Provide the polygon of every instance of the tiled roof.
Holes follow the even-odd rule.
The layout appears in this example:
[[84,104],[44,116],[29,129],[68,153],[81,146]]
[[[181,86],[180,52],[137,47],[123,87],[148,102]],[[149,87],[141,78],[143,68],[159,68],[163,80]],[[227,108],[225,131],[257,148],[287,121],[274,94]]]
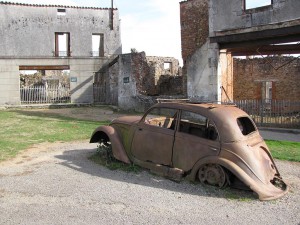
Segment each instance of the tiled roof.
[[[92,7],[76,6],[57,5],[50,5],[36,4],[20,3],[10,2],[4,1],[0,1],[0,5],[14,5],[19,6],[36,7],[48,7],[65,8],[69,8],[82,9],[86,9],[103,10],[107,10],[112,8],[106,8]],[[114,10],[117,10],[115,7]]]

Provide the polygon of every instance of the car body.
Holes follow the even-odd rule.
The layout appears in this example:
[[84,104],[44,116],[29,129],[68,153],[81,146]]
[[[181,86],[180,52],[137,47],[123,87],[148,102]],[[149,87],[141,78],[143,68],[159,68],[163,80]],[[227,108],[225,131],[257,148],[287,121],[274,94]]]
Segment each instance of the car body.
[[227,185],[237,186],[242,188],[246,187],[251,189],[258,194],[260,200],[276,199],[287,193],[288,187],[281,177],[268,148],[254,123],[247,113],[233,105],[180,103],[172,102],[162,102],[154,105],[142,116],[126,116],[113,120],[109,126],[100,126],[93,132],[90,142],[111,144],[112,153],[116,159],[126,163],[133,163],[142,167],[147,168],[156,173],[178,181],[184,177],[193,181],[198,180],[202,183],[223,187]]

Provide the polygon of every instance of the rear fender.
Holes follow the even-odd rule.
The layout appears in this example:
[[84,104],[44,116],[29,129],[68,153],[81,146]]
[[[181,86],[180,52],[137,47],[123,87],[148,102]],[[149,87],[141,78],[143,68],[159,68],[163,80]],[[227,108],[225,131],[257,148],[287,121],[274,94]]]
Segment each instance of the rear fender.
[[115,158],[119,160],[128,164],[131,163],[127,155],[121,140],[118,133],[115,128],[114,128],[110,126],[101,126],[97,128],[96,128],[91,137],[90,142],[91,143],[95,143],[100,142],[101,139],[109,139],[111,143],[112,147],[112,151]]
[[260,200],[267,200],[276,199],[282,196],[287,193],[289,188],[283,180],[281,180],[283,183],[284,188],[280,189],[276,187],[270,182],[266,184],[264,184],[261,180],[257,179],[255,179],[249,174],[236,164],[224,158],[214,157],[208,157],[198,161],[194,166],[191,172],[188,176],[187,178],[192,181],[196,180],[196,177],[199,169],[202,165],[207,164],[217,164],[222,166],[231,172],[247,186],[251,189],[258,194]]

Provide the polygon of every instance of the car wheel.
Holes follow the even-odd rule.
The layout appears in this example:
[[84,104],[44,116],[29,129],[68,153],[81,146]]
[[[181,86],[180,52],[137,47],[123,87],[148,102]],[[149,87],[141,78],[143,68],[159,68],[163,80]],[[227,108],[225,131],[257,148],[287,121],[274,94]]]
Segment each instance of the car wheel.
[[220,188],[226,187],[228,183],[228,176],[225,171],[220,165],[214,164],[207,164],[202,166],[201,166],[198,172],[198,177],[201,183],[203,184],[207,184],[216,186]]

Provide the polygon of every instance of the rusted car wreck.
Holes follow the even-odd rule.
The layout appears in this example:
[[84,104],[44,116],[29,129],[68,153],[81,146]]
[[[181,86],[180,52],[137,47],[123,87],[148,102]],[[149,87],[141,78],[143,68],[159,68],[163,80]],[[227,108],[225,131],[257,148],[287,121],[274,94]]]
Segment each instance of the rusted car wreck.
[[147,168],[156,173],[177,180],[185,177],[193,181],[198,180],[202,183],[223,187],[227,185],[248,187],[257,193],[260,200],[269,200],[278,198],[287,193],[288,187],[281,177],[268,148],[248,114],[234,106],[215,104],[200,104],[164,102],[153,106],[142,116],[127,116],[113,120],[109,126],[100,126],[93,132],[90,142],[94,143],[98,142],[107,145],[111,145],[113,156],[120,161],[127,163],[133,163],[142,167]]

